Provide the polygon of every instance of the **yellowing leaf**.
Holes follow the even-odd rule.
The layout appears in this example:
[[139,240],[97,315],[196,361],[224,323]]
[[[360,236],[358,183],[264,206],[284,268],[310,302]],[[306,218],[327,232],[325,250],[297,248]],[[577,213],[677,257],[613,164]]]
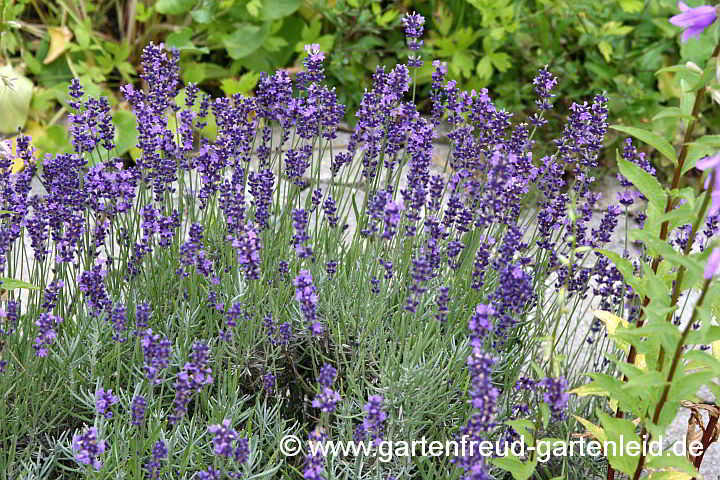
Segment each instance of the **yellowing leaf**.
[[49,50],[43,62],[46,65],[51,63],[62,55],[69,47],[69,43],[73,36],[72,32],[65,26],[61,27],[48,27],[48,31],[50,38]]
[[573,415],[573,417],[585,427],[589,433],[590,433],[594,436],[596,440],[602,443],[606,441],[606,437],[603,428],[599,427],[584,419],[580,417]]
[[598,44],[598,48],[603,56],[606,62],[610,64],[611,57],[613,50],[612,46],[609,42],[605,41],[600,41]]
[[625,328],[629,328],[629,322],[609,312],[600,310],[595,310],[593,313],[595,317],[604,322],[606,326],[609,335],[614,335],[618,325],[621,325]]
[[618,0],[618,2],[623,11],[630,13],[637,13],[642,11],[644,7],[644,0]]
[[609,396],[608,391],[604,389],[597,384],[593,382],[588,384],[578,387],[566,393],[578,395],[577,396],[581,397],[590,395],[601,396]]
[[720,360],[720,340],[712,342],[711,346],[712,350],[712,356],[717,359]]
[[[664,471],[660,472],[652,472],[650,475],[648,480],[691,480],[694,476],[683,472],[671,471]],[[703,478],[699,474],[695,474],[694,478],[699,479]]]
[[10,168],[11,173],[14,174],[22,172],[25,168],[25,164],[23,159],[19,158],[14,158],[12,164]]

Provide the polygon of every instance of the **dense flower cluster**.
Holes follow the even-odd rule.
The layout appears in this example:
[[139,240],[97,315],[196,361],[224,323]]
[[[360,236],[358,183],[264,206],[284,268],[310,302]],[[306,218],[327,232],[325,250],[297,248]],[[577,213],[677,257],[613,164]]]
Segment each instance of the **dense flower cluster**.
[[161,337],[160,334],[153,334],[153,330],[149,328],[144,332],[140,342],[142,346],[145,362],[144,368],[148,379],[159,384],[161,380],[158,376],[160,370],[169,366],[169,361],[171,352],[172,344],[167,336]]
[[340,394],[331,388],[338,371],[329,364],[324,364],[317,379],[318,384],[322,387],[322,392],[318,394],[312,402],[312,406],[319,409],[323,412],[334,412],[336,405],[341,399]]
[[95,395],[96,413],[102,415],[103,415],[107,418],[111,418],[113,414],[109,407],[115,404],[118,400],[117,396],[112,395],[112,390],[110,389],[106,391],[102,388],[100,388],[96,391]]
[[382,442],[385,425],[388,416],[384,406],[385,400],[382,396],[376,395],[368,397],[368,402],[364,405],[365,417],[363,423],[357,425],[354,435],[354,440],[359,441],[370,440],[374,444],[378,445]]
[[175,392],[175,397],[173,403],[173,411],[168,420],[170,424],[177,424],[183,417],[187,410],[187,406],[191,399],[191,395],[213,382],[212,369],[208,366],[210,358],[210,348],[204,342],[195,342],[192,348],[192,352],[190,356],[190,361],[185,364],[182,371],[178,373],[174,384]]
[[96,427],[90,427],[81,434],[73,436],[72,447],[75,452],[75,459],[80,463],[86,465],[92,465],[98,471],[103,465],[99,458],[107,450],[107,442],[104,440],[98,440],[98,431]]
[[[572,378],[508,378],[526,324],[540,332],[549,303],[544,289],[563,290],[576,307],[589,296],[600,297],[599,309],[625,312],[630,322],[642,315],[642,296],[629,287],[613,261],[594,252],[612,241],[622,215],[631,211],[642,227],[647,218],[642,208],[649,200],[620,174],[622,190],[608,205],[590,188],[608,127],[608,98],[603,94],[569,106],[570,116],[561,134],[548,143],[555,151],[541,158],[532,155],[559,82],[546,65],[532,81],[536,109],[527,122],[513,125],[512,114],[496,106],[488,89],[462,91],[456,80],[446,80],[448,64],[437,60],[426,73],[430,76],[429,117],[419,115],[413,80],[423,65],[420,55],[426,18],[414,12],[401,18],[410,55],[407,64],[377,67],[356,111],[356,124],[341,152],[332,143],[345,112],[343,94],[323,85],[326,56],[318,43],[305,46],[304,69],[292,79],[288,71],[261,73],[253,96],[231,94],[215,99],[190,82],[183,89],[179,68],[180,51],[152,43],[142,51],[142,86],[121,87],[137,123],[134,166],[113,155],[117,141],[110,101],[87,97],[80,81],[71,80],[68,119],[73,152],[45,156],[40,177],[45,193],[30,196],[37,160],[28,136],[17,135],[14,158],[9,146],[0,143],[0,173],[20,159],[25,170],[0,176],[0,278],[18,272],[15,245],[27,235],[38,269],[47,278],[23,313],[12,291],[0,290],[0,335],[29,334],[36,356],[54,356],[57,341],[93,322],[92,331],[116,340],[111,359],[139,358],[144,362],[118,372],[133,372],[127,385],[136,385],[129,408],[113,408],[121,394],[100,388],[95,392],[95,413],[106,418],[125,414],[125,426],[145,442],[142,463],[148,478],[187,474],[169,471],[168,447],[157,435],[157,415],[166,415],[171,426],[204,418],[208,406],[254,389],[267,412],[282,415],[285,401],[307,398],[308,373],[320,367],[311,408],[289,410],[334,429],[305,426],[310,446],[322,445],[336,428],[327,420],[342,405],[359,401],[352,397],[359,384],[348,380],[355,358],[371,358],[371,369],[359,365],[373,391],[390,393],[368,396],[354,439],[377,445],[396,428],[388,428],[389,406],[405,395],[412,406],[415,394],[428,385],[465,402],[459,389],[467,388],[467,414],[457,435],[481,442],[497,434],[506,419],[535,419],[546,404],[553,421],[565,421]],[[361,340],[402,323],[405,342],[416,342],[418,325],[468,352],[461,382],[427,382],[404,391],[376,373],[386,368],[363,350]],[[192,452],[194,479],[239,478],[227,465],[250,460],[250,439],[241,438],[228,419],[207,427],[213,466]],[[695,164],[708,176],[705,185],[712,203],[702,234],[693,239],[706,254],[705,278],[711,281],[720,268],[720,154],[701,159]],[[99,469],[116,421],[96,418],[97,425],[72,437],[76,461]],[[686,28],[683,38],[696,36],[716,20],[717,9],[680,5],[681,12],[672,22]],[[467,480],[490,480],[489,463],[477,452],[452,459]],[[304,479],[339,476],[320,452],[308,452],[302,468]],[[651,160],[628,140],[621,157],[651,176],[657,175]],[[693,223],[673,227],[667,235],[672,247],[683,249],[691,242]],[[582,335],[600,353],[604,326],[596,319]],[[366,295],[359,311],[368,316],[351,320],[343,294]],[[0,372],[15,356],[4,354],[24,337],[0,338]],[[183,353],[191,343],[190,357],[180,370],[170,366],[173,349]],[[445,126],[450,146],[442,159],[437,154],[436,141]],[[230,377],[234,383],[196,395],[218,377]],[[310,335],[293,332],[298,310]],[[32,315],[29,333],[22,330],[21,315]],[[212,367],[209,346],[221,338]],[[469,342],[456,336],[467,321]],[[356,233],[345,238],[353,213]],[[333,421],[350,422],[351,416],[334,414]],[[633,265],[639,273],[647,258]],[[165,375],[175,375],[172,383],[163,382]]]
[[313,336],[318,336],[323,334],[324,330],[324,325],[317,320],[317,304],[318,298],[316,293],[317,289],[313,284],[313,278],[308,270],[301,270],[298,276],[293,280],[293,284],[296,288],[295,298],[300,304],[302,312],[310,331]]

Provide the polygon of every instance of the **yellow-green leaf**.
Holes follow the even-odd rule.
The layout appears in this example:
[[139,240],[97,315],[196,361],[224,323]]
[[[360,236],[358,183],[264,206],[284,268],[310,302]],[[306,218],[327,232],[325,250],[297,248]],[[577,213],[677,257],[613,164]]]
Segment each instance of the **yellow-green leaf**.
[[596,396],[609,396],[609,392],[598,384],[594,382],[592,382],[585,385],[583,385],[572,390],[567,392],[569,394],[573,394],[582,397],[591,395]]
[[573,415],[574,418],[584,426],[586,430],[594,436],[596,440],[602,443],[606,441],[606,437],[603,428],[599,427],[588,421],[580,417]]
[[644,0],[618,0],[618,3],[622,10],[629,13],[637,13],[642,11],[644,7]]
[[612,45],[608,42],[603,40],[598,43],[598,48],[607,63],[610,63],[611,58],[613,50]]

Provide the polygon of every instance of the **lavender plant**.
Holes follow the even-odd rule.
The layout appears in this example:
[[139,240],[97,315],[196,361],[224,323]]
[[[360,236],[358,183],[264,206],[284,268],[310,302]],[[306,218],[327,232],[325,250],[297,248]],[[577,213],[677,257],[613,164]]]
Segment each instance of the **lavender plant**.
[[[629,142],[620,171],[638,190],[600,208],[600,195],[590,188],[607,129],[608,101],[604,93],[572,106],[563,132],[543,132],[557,79],[547,67],[534,80],[538,111],[530,124],[512,124],[512,114],[495,106],[488,91],[460,91],[441,62],[433,62],[432,116],[418,114],[413,93],[424,21],[418,14],[405,20],[411,58],[389,72],[379,66],[359,105],[355,130],[344,138],[337,129],[345,111],[336,91],[324,85],[324,54],[316,44],[306,46],[305,70],[292,79],[283,71],[261,75],[256,96],[214,97],[180,81],[177,52],[152,43],[143,50],[141,70],[147,89],[121,88],[137,120],[138,164],[127,168],[114,153],[117,140],[106,100],[87,98],[79,81],[70,85],[74,153],[46,155],[39,171],[27,136],[19,135],[14,156],[26,165],[22,171],[0,177],[0,270],[7,298],[2,300],[0,466],[12,477],[101,478],[118,474],[130,478],[261,478],[530,478],[536,470],[549,477],[574,478],[596,474],[602,464],[561,457],[540,465],[537,455],[484,458],[480,453],[382,461],[376,451],[384,440],[426,440],[523,438],[530,446],[547,439],[565,440],[602,405],[597,401],[570,401],[568,390],[583,383],[583,371],[608,379],[630,370],[603,357],[622,354],[595,323],[587,325],[588,312],[595,308],[622,315],[628,298],[652,297],[654,312],[667,313],[661,293],[628,274],[629,261],[608,249],[627,201],[644,199],[652,206],[672,196],[638,181],[652,177],[642,156]],[[648,208],[639,236],[654,249],[649,232],[663,221],[678,222],[708,202],[680,189],[685,217]],[[307,447],[350,439],[369,442],[372,454],[325,456]],[[301,456],[287,458],[277,453],[286,434],[309,439]],[[531,154],[542,133],[556,153],[539,159]],[[711,248],[695,264],[677,284],[690,286]],[[448,128],[452,146],[444,151],[434,142],[440,129]],[[714,339],[708,316],[699,331],[705,343]],[[198,134],[211,121],[218,127],[215,140]],[[646,252],[673,262],[670,247]],[[1,157],[0,170],[5,172],[15,158]],[[698,166],[716,168],[712,160]]]

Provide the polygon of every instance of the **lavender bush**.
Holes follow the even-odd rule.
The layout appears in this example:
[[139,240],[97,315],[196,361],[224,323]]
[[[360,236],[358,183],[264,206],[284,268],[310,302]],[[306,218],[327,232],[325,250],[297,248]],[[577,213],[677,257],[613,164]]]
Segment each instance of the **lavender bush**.
[[[121,90],[137,121],[138,164],[128,167],[113,154],[117,140],[107,99],[87,98],[79,81],[71,83],[69,109],[74,153],[36,158],[27,136],[19,135],[14,159],[3,155],[0,172],[19,158],[25,169],[0,178],[0,271],[3,275],[0,428],[0,468],[11,478],[456,478],[529,478],[537,468],[539,478],[599,478],[607,464],[580,458],[554,458],[540,468],[535,457],[486,459],[478,455],[381,460],[376,456],[321,456],[307,448],[331,440],[380,441],[418,439],[569,439],[581,420],[611,406],[586,396],[572,402],[568,391],[585,383],[583,372],[591,371],[612,377],[618,367],[604,356],[622,354],[599,322],[583,323],[590,308],[627,316],[626,300],[638,297],[616,264],[625,257],[602,254],[619,222],[628,222],[628,206],[648,198],[627,184],[617,203],[599,208],[601,196],[590,188],[607,129],[607,98],[602,94],[571,106],[564,131],[545,135],[555,148],[554,155],[536,159],[531,154],[553,105],[555,78],[546,67],[536,76],[537,112],[530,124],[512,124],[512,114],[496,107],[487,91],[459,92],[442,62],[434,61],[431,117],[418,114],[412,77],[424,61],[416,55],[425,19],[415,14],[404,21],[412,57],[390,72],[379,66],[357,112],[357,125],[345,146],[338,146],[338,126],[345,112],[336,92],[323,85],[325,56],[316,44],[306,46],[305,70],[292,79],[283,71],[261,76],[255,97],[213,98],[179,79],[178,52],[151,43],[142,52],[143,91],[128,85]],[[302,456],[283,458],[278,445],[286,434],[308,439]],[[650,176],[655,170],[629,140],[621,158]],[[436,139],[447,128],[450,152],[438,159]],[[708,220],[708,239],[715,234],[717,220]],[[217,135],[206,135],[208,123],[217,125]]]

